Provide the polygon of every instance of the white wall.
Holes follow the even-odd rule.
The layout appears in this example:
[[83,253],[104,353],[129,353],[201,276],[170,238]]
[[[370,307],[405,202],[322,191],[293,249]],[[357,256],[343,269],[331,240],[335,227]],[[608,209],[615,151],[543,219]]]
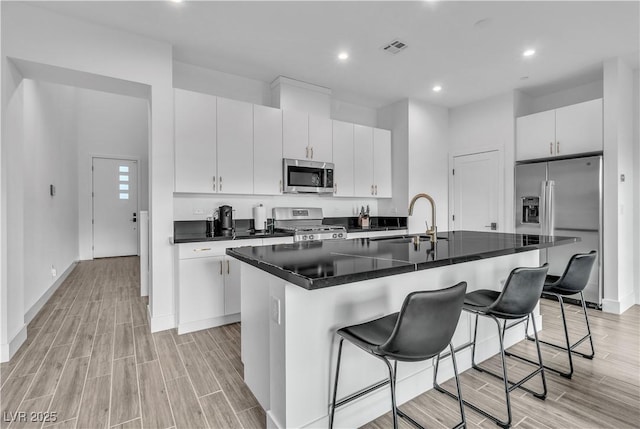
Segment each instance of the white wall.
[[[73,88],[27,80],[23,81],[24,89],[24,165],[23,175],[24,185],[24,312],[28,313],[31,309],[56,281],[57,277],[52,275],[52,266],[60,276],[78,258],[78,184],[74,166],[77,162],[77,146],[75,122],[75,92]],[[50,196],[49,184],[55,185],[55,196]]]
[[[634,202],[633,188],[634,181],[633,158],[634,153],[633,144],[633,73],[629,66],[619,59],[613,59],[604,62],[604,230],[607,235],[604,241],[604,288],[603,311],[618,313],[623,312],[635,302],[634,279],[634,267],[638,262],[634,254],[633,214]],[[621,181],[621,174],[625,174],[625,182]]]
[[[633,224],[635,225],[634,242],[634,247],[635,261],[640,260],[640,129],[640,97],[639,68],[634,71],[634,87],[633,91],[634,105],[633,113],[634,125],[633,143],[634,151],[634,193],[635,199]],[[640,305],[640,263],[634,263],[635,294],[635,303]]]
[[148,102],[143,99],[84,89],[77,89],[77,134],[78,148],[77,175],[79,198],[78,212],[79,220],[79,258],[83,260],[92,259],[92,177],[91,168],[93,156],[97,156],[138,160],[138,184],[139,210],[148,210],[149,204],[148,133]]
[[365,106],[363,106],[332,98],[330,107],[331,111],[331,117],[332,119],[364,125],[372,127],[376,127],[387,128],[378,124],[377,117],[377,109]]
[[[66,17],[21,2],[2,2],[2,17],[3,69],[8,57],[91,75],[95,78],[106,77],[150,87],[150,139],[149,143],[150,163],[150,242],[151,278],[150,299],[151,329],[155,331],[175,326],[173,282],[173,249],[168,240],[173,230],[173,113],[172,50],[169,44]],[[8,278],[1,288],[23,288],[24,281],[13,283]],[[6,236],[7,246],[13,252],[16,246],[21,246],[20,241]],[[17,199],[8,194],[8,200],[3,202],[10,211]],[[15,161],[8,152],[5,160],[5,148],[3,139],[3,161],[11,164]],[[3,76],[3,91],[11,88]],[[15,226],[8,217],[7,229],[11,230]],[[7,108],[10,100],[3,98],[3,109]],[[3,126],[7,126],[7,116],[5,112]],[[11,323],[25,324],[17,320]]]
[[498,150],[504,166],[501,176],[503,193],[499,200],[498,230],[502,232],[514,232],[514,160],[515,146],[514,93],[508,93],[449,110],[449,126],[451,149],[451,155],[455,156]]
[[519,116],[553,109],[583,102],[603,97],[603,80],[598,80],[593,82],[569,88],[549,94],[535,97],[531,97],[531,104],[528,106],[530,110],[525,113],[520,113]]

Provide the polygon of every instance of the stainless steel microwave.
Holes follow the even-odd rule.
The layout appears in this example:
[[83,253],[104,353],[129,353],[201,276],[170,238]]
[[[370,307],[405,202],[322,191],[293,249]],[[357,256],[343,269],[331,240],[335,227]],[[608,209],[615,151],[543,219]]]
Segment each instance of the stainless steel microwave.
[[283,189],[284,193],[334,193],[334,180],[333,176],[334,170],[334,163],[290,159],[283,159]]

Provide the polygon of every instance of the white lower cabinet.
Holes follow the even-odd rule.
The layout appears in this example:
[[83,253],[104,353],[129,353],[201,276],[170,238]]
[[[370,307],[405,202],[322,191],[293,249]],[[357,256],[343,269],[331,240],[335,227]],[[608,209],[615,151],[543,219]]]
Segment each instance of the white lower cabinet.
[[181,334],[240,321],[240,261],[225,255],[226,249],[243,246],[262,246],[262,239],[254,239],[230,242],[212,242],[186,243],[177,245],[177,315],[178,333]]

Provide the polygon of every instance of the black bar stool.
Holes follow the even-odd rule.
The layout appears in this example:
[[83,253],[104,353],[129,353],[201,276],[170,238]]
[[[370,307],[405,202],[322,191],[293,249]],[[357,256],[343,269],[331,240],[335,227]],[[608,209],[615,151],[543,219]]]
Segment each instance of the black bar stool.
[[[437,357],[436,368],[439,362],[440,354],[448,345],[453,354],[451,341],[460,316],[466,290],[467,282],[461,282],[456,285],[442,290],[413,292],[406,297],[400,311],[366,323],[346,327],[336,331],[340,338],[333,396],[328,427],[333,428],[335,409],[376,389],[390,384],[394,428],[398,428],[398,415],[415,426],[421,428],[417,422],[396,407],[396,373],[398,361],[415,362]],[[339,373],[343,343],[345,339],[375,357],[384,361],[389,371],[389,379],[336,402]],[[464,427],[466,423],[462,400],[458,399],[462,421],[455,428]],[[458,398],[461,398],[456,362],[454,357],[453,365],[458,392]],[[394,360],[393,367],[389,361]]]
[[[466,294],[462,310],[476,314],[473,341],[460,347],[456,351],[462,350],[468,347],[472,347],[472,368],[503,380],[505,393],[507,413],[507,420],[503,421],[467,401],[462,401],[465,405],[505,428],[510,427],[512,419],[510,399],[510,392],[518,387],[541,399],[546,399],[547,389],[543,364],[532,312],[535,308],[541,293],[548,268],[546,264],[538,268],[517,268],[512,270],[505,283],[502,291],[484,290],[478,290]],[[505,361],[504,337],[506,330],[522,323],[528,320],[530,314],[532,318],[539,362],[533,362],[538,367],[532,372],[517,382],[509,381]],[[493,372],[479,366],[475,362],[475,352],[478,322],[478,316],[488,317],[495,321],[498,330],[502,367],[502,375]],[[542,375],[543,393],[534,392],[522,385],[538,374]],[[434,381],[435,389],[454,398],[460,398],[448,391]],[[507,320],[517,320],[508,325]],[[504,321],[502,327],[499,319]],[[437,375],[437,365],[434,379]]]
[[[588,253],[576,254],[572,256],[564,272],[561,277],[550,275],[546,276],[543,293],[555,296],[560,305],[566,343],[566,346],[559,345],[541,340],[538,340],[542,343],[567,352],[569,365],[569,371],[565,372],[545,365],[545,368],[569,379],[571,378],[574,370],[572,357],[572,353],[576,354],[588,359],[593,359],[595,353],[586,306],[584,299],[583,291],[587,285],[597,254],[595,250]],[[573,344],[570,344],[564,305],[563,296],[575,295],[573,294],[579,294],[587,328],[587,334]],[[573,350],[588,339],[589,339],[591,348],[591,354],[586,354]],[[528,335],[528,320],[527,325],[526,336],[528,340],[535,340]],[[530,362],[528,359],[521,356],[512,354],[513,356]]]

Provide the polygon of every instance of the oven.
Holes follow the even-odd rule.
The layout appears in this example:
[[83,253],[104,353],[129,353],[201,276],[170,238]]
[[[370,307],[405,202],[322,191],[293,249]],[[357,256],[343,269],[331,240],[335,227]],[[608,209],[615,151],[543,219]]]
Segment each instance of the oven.
[[334,193],[334,163],[289,159],[283,159],[283,193]]

